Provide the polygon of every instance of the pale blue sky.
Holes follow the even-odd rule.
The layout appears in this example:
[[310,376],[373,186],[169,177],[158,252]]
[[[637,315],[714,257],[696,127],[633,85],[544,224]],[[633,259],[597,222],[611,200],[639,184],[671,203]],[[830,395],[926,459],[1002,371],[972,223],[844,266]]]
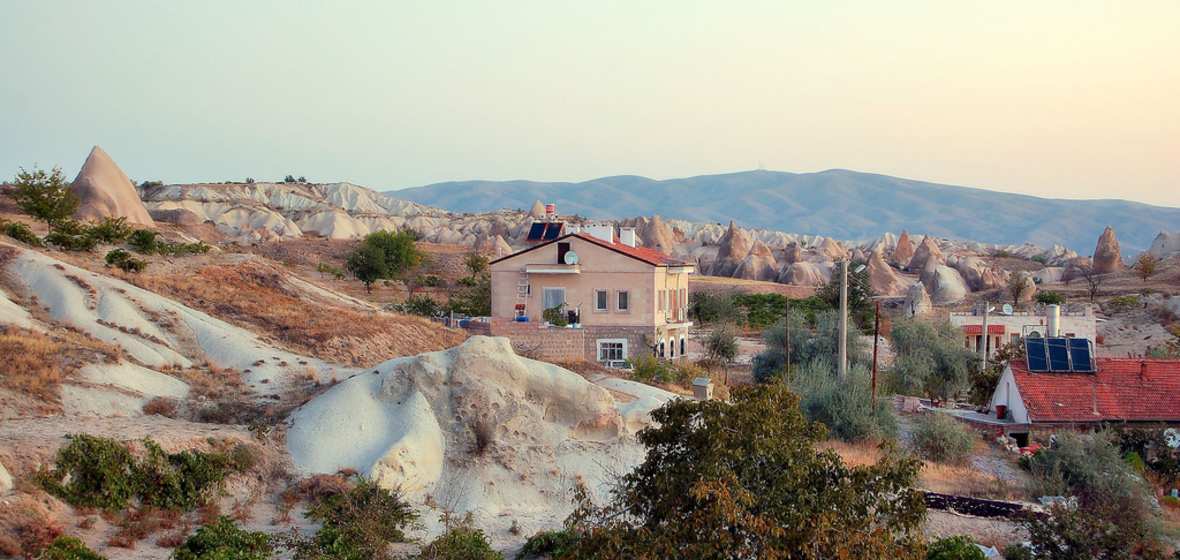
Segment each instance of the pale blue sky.
[[922,180],[1063,198],[1123,198],[1180,207],[1180,2],[874,1],[788,2],[599,1],[401,2],[152,2],[0,0],[0,176],[12,177],[20,166],[61,166],[72,178],[92,145],[102,145],[133,179],[177,182],[279,179],[288,172],[319,181],[345,180],[381,190],[452,180],[485,179],[583,180],[628,173],[661,179],[757,168],[799,172],[843,168]]

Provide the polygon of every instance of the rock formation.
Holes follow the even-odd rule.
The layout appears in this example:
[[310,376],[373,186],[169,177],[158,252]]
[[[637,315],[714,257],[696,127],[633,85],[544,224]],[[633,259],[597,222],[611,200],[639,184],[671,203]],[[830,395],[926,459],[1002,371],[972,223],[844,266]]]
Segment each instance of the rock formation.
[[893,262],[906,267],[914,255],[914,249],[907,231],[903,230],[897,241],[893,256]]
[[528,217],[535,219],[544,219],[546,215],[545,210],[545,205],[538,199],[531,208],[528,213]]
[[777,263],[769,247],[760,240],[755,242],[752,249],[735,272],[734,277],[751,280],[768,281],[776,281],[778,274]]
[[1120,247],[1112,227],[1107,226],[1103,233],[1099,238],[1096,247],[1093,258],[1093,263],[1094,271],[1099,274],[1104,274],[1119,271],[1124,268]]
[[817,249],[819,254],[827,256],[834,260],[846,258],[849,256],[848,251],[838,242],[831,238],[825,238],[821,243]]
[[74,219],[81,221],[100,220],[106,217],[125,217],[128,223],[141,226],[154,227],[154,223],[130,179],[100,146],[94,146],[72,185],[71,190],[82,200]]
[[930,296],[923,283],[919,282],[911,286],[904,301],[903,308],[903,313],[908,316],[916,316],[921,315],[931,310],[933,306]]
[[962,300],[967,294],[968,290],[958,271],[945,265],[934,266],[933,286],[930,290],[931,302],[936,305],[949,305]]
[[1168,233],[1160,232],[1153,241],[1148,251],[1164,260],[1180,253],[1180,233]]
[[938,264],[944,264],[945,258],[941,250],[933,240],[931,236],[926,235],[915,251],[913,257],[908,264],[908,268],[912,271],[920,271],[926,268],[928,262],[933,260]]
[[896,276],[892,268],[885,260],[880,251],[873,251],[869,259],[867,270],[870,285],[878,296],[894,297],[903,294],[906,288],[905,283]]
[[784,251],[784,263],[789,265],[801,261],[802,259],[800,248],[798,242],[791,242],[786,247]]
[[731,221],[728,229],[718,242],[719,248],[715,259],[709,268],[709,275],[715,276],[732,277],[752,248],[752,243],[748,234]]
[[786,267],[780,275],[777,282],[795,286],[814,286],[826,280],[822,270],[815,264],[807,262],[797,262]]
[[647,247],[665,254],[672,255],[676,252],[676,248],[674,244],[675,235],[671,227],[666,224],[657,213],[652,216],[650,220],[641,218],[642,223],[637,225],[637,233],[640,237],[643,246]]
[[958,271],[971,291],[981,291],[999,288],[1002,284],[1000,277],[994,273],[984,260],[978,257],[968,256],[955,259],[953,263],[950,257],[946,263]]

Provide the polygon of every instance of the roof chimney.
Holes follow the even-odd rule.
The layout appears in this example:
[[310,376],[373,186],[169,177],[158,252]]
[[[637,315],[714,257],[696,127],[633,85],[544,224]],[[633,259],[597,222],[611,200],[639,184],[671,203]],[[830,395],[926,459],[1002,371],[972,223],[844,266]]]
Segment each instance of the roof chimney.
[[635,228],[631,227],[622,227],[620,230],[620,237],[621,243],[633,248],[636,246],[636,241]]
[[1140,371],[1141,381],[1148,382],[1147,365],[1146,360],[1141,360],[1140,365]]
[[586,226],[585,233],[589,235],[612,244],[614,243],[614,228],[612,224],[606,223],[594,223]]

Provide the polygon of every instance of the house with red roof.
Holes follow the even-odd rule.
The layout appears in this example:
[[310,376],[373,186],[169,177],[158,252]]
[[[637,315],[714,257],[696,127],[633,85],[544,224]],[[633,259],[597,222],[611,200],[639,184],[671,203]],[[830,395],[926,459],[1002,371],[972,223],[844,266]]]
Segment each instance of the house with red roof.
[[1093,371],[1031,371],[1028,359],[1013,359],[1005,369],[989,404],[989,415],[994,414],[998,424],[1010,435],[1021,436],[1038,427],[1087,427],[1102,423],[1143,423],[1180,425],[1180,359],[1107,358],[1093,358]]
[[[650,354],[677,361],[687,352],[689,279],[695,265],[640,245],[633,228],[621,228],[617,237],[611,224],[595,224],[569,232],[561,225],[548,224],[535,236],[528,236],[534,245],[489,263],[491,278],[491,316],[488,334],[509,337],[517,348],[527,354],[557,360],[588,360],[617,365],[640,354]],[[561,321],[547,321],[546,310],[550,319],[560,312]]]

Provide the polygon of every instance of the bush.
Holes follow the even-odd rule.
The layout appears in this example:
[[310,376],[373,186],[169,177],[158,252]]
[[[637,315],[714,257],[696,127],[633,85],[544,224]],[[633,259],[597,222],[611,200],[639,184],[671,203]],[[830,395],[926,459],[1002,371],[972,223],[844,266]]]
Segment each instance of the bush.
[[0,220],[0,231],[6,235],[24,243],[34,246],[39,246],[43,245],[43,241],[31,229],[28,225],[21,222],[9,222]]
[[987,560],[985,555],[968,536],[953,536],[934,541],[927,548],[926,560]]
[[138,499],[140,505],[167,509],[176,508],[189,510],[207,502],[213,489],[219,486],[228,472],[228,459],[221,455],[189,450],[171,454],[165,452],[149,438],[142,440],[148,454],[138,463],[127,449],[114,440],[83,434],[70,435],[71,444],[57,452],[55,468],[50,472],[44,465],[35,476],[37,483],[47,492],[75,506],[117,510],[129,507],[133,499]]
[[126,272],[140,273],[149,265],[148,261],[133,258],[130,253],[122,249],[113,249],[106,254],[105,261],[108,266],[114,266]]
[[564,304],[555,307],[544,309],[542,313],[542,318],[554,326],[563,327],[568,325],[567,317],[562,308]]
[[432,317],[439,316],[442,312],[440,303],[426,295],[419,295],[415,296],[411,296],[403,303],[394,305],[393,308],[400,312],[426,317]]
[[443,534],[423,548],[419,557],[423,560],[503,560],[503,555],[499,552],[492,550],[483,532],[470,526],[470,513],[463,523],[450,528]]
[[1032,550],[1022,544],[1011,544],[1003,550],[1002,555],[1005,560],[1033,560],[1034,556]]
[[237,528],[231,516],[221,516],[218,521],[201,527],[170,555],[170,560],[263,560],[273,555],[269,537],[261,532],[251,532]]
[[106,558],[92,551],[78,538],[62,536],[55,539],[39,558],[39,560],[107,560]]
[[1044,291],[1035,293],[1035,298],[1038,303],[1049,305],[1055,304],[1059,305],[1065,303],[1066,299],[1065,296],[1056,291]]
[[965,461],[971,455],[976,437],[971,431],[949,415],[937,412],[930,412],[923,415],[917,420],[913,436],[914,449],[921,457],[933,461],[948,463],[956,463]]
[[392,543],[407,541],[403,530],[418,517],[411,506],[394,493],[364,479],[360,479],[357,485],[347,492],[331,494],[319,500],[307,512],[307,516],[324,524],[311,541],[300,541],[294,545],[298,553],[301,549],[316,556],[325,555],[342,560],[367,560],[377,557],[384,557],[383,551]]
[[153,231],[144,229],[136,229],[127,238],[128,243],[133,249],[142,254],[155,254],[158,250],[157,233]]
[[144,229],[137,229],[130,234],[127,239],[128,243],[133,249],[142,254],[158,254],[166,256],[185,256],[191,254],[202,254],[207,253],[213,248],[202,241],[189,244],[179,243],[170,243],[161,239],[158,233]]
[[337,279],[343,279],[345,275],[339,268],[323,262],[316,264],[316,271],[325,274],[330,274]]
[[558,531],[541,531],[529,538],[515,557],[518,560],[522,560],[539,556],[546,555],[552,558],[556,558],[573,549],[581,535],[575,528],[567,527]]
[[97,240],[86,235],[72,235],[58,231],[53,231],[45,236],[44,241],[47,243],[68,251],[92,251],[98,244]]
[[891,405],[885,397],[879,397],[875,407],[872,401],[870,375],[862,365],[851,367],[845,379],[840,380],[830,362],[817,360],[798,368],[786,385],[799,396],[799,406],[806,418],[826,426],[831,437],[847,442],[856,442],[868,440],[891,440],[897,437],[897,421],[891,413]]
[[669,383],[675,379],[670,363],[650,355],[641,355],[633,358],[628,362],[632,365],[632,369],[628,375],[629,379],[644,383]]
[[86,234],[91,237],[102,243],[115,243],[123,241],[132,233],[133,229],[127,222],[125,217],[111,217],[107,216],[101,221],[92,221],[90,225],[86,229]]

